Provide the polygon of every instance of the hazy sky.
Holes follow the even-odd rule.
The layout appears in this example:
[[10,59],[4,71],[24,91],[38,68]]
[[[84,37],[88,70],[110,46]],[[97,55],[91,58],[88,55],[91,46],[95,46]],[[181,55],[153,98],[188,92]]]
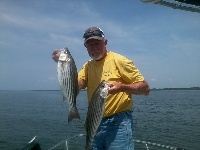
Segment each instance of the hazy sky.
[[108,41],[107,49],[121,54],[132,60],[148,82],[151,88],[190,87],[200,87],[200,14],[166,7],[159,5],[143,3],[139,0],[49,0],[0,0],[0,90],[54,90],[59,89],[57,78],[57,65],[51,58],[52,51],[56,48],[68,47],[75,60],[78,71],[86,61],[90,59],[83,44],[83,33],[86,28],[93,26],[98,26],[103,30]]

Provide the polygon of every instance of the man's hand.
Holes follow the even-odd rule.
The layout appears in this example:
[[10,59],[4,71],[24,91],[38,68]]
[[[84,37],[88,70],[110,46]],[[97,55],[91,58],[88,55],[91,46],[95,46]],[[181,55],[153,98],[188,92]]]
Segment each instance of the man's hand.
[[113,82],[115,83],[110,83],[108,84],[109,88],[108,93],[111,94],[115,94],[119,92],[121,92],[122,89],[121,88],[122,84],[121,83]]
[[60,51],[59,53],[58,49],[55,49],[52,54],[52,58],[55,62],[59,62],[58,61],[60,55]]

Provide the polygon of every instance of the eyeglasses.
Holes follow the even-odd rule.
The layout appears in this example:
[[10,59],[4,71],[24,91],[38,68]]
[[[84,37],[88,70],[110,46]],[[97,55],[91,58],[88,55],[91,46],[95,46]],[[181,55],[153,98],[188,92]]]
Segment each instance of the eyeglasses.
[[85,39],[90,38],[88,37],[95,36],[104,37],[104,36],[103,32],[99,30],[94,30],[96,31],[91,31],[84,34],[83,37]]

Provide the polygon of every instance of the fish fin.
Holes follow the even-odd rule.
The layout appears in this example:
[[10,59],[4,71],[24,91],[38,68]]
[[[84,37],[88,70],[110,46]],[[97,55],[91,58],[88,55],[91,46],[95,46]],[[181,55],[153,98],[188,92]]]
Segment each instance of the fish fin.
[[75,91],[76,98],[78,96],[79,92],[79,87],[78,82],[77,80],[76,91],[75,89],[76,93]]
[[86,131],[87,128],[86,121],[85,120],[84,127]]
[[80,116],[78,112],[77,108],[73,109],[71,109],[68,116],[68,123],[74,119],[77,118],[75,119],[80,119]]
[[64,97],[63,95],[63,101],[66,102],[67,101]]

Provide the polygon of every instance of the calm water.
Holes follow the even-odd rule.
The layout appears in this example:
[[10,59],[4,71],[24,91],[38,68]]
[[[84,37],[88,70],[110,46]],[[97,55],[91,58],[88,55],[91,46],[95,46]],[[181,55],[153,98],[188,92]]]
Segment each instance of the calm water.
[[[82,121],[74,121],[69,124],[67,123],[68,105],[62,101],[61,91],[0,91],[0,150],[17,150],[23,147],[36,135],[36,139],[40,144],[42,149],[49,149],[60,142],[62,143],[55,149],[63,149],[65,145],[62,141],[73,137],[80,134],[85,134],[84,123],[86,116],[87,104],[86,93],[85,91],[81,91],[78,97],[78,107]],[[189,150],[200,150],[200,91],[193,90],[189,91],[170,90],[168,91],[152,91],[148,97],[142,96],[134,96],[134,100],[135,104],[134,109],[134,139],[175,147],[180,147]],[[85,136],[81,136],[68,140],[69,145],[69,149],[78,150],[82,150],[85,144]],[[142,150],[147,148],[144,143],[135,143],[135,150]],[[164,148],[151,145],[148,146],[150,150],[164,150]]]

